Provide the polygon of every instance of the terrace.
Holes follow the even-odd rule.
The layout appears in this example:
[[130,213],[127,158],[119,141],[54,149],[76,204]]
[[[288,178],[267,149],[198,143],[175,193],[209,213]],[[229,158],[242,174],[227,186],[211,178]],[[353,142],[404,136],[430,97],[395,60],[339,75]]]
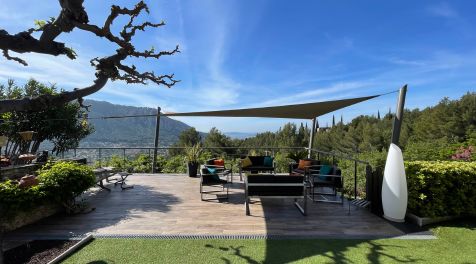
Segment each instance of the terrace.
[[[113,191],[107,191],[98,187],[91,189],[82,196],[91,208],[96,208],[92,212],[70,216],[56,215],[6,234],[6,240],[70,239],[84,237],[89,234],[99,237],[148,237],[167,238],[174,237],[255,238],[261,237],[274,238],[348,238],[368,239],[402,237],[434,238],[431,233],[425,232],[410,234],[416,229],[403,225],[396,225],[370,212],[370,206],[366,208],[357,206],[351,201],[371,201],[371,196],[366,197],[362,190],[366,190],[368,166],[366,162],[334,153],[324,152],[312,149],[312,157],[337,164],[347,161],[352,163],[351,170],[344,171],[348,191],[348,197],[343,204],[314,202],[308,200],[308,214],[304,217],[293,205],[293,201],[289,199],[252,199],[250,217],[245,214],[245,202],[244,185],[234,167],[233,183],[229,185],[230,189],[228,201],[220,193],[215,201],[201,201],[199,189],[200,178],[189,177],[185,174],[175,173],[135,173],[127,178],[127,184],[135,188],[124,190],[111,183],[105,185]],[[114,155],[125,161],[138,153],[151,154],[150,148],[78,148],[65,153],[64,157],[75,158],[86,153],[95,154],[97,164],[105,164],[108,158]],[[260,148],[253,150],[272,155],[285,151],[305,150],[307,148]],[[234,149],[246,154],[250,149]],[[159,152],[167,153],[168,148],[160,148]],[[226,160],[232,160],[233,155],[228,155]]]
[[343,205],[324,203],[310,203],[308,216],[302,216],[289,200],[277,200],[257,199],[251,206],[251,216],[245,216],[243,184],[235,174],[228,201],[220,199],[215,202],[205,202],[200,200],[199,179],[180,174],[134,174],[128,178],[127,183],[135,187],[124,191],[117,187],[110,192],[96,188],[86,194],[88,203],[96,209],[90,213],[71,216],[57,215],[9,233],[6,238],[10,240],[23,239],[61,239],[84,236],[91,233],[98,237],[158,237],[177,236],[232,237],[236,236],[265,237],[355,238],[385,238],[403,236],[406,232],[364,209],[351,205],[349,214],[348,204]]

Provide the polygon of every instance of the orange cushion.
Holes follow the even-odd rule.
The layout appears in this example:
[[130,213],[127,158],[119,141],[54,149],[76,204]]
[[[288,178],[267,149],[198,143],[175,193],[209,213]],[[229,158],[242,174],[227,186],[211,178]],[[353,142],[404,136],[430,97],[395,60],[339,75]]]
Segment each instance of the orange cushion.
[[214,165],[219,166],[224,166],[225,164],[223,163],[225,163],[223,159],[217,159],[213,161],[214,163]]
[[310,160],[301,160],[303,159],[299,160],[298,169],[304,170],[304,168],[305,170],[307,166],[311,166],[312,165],[312,161]]

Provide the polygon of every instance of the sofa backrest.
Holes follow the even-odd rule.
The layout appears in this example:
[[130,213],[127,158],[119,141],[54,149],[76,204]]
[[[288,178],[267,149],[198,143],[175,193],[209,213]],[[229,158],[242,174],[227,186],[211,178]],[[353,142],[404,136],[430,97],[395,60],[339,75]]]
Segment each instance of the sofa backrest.
[[266,156],[248,156],[251,161],[254,167],[255,166],[262,166],[264,163],[264,157]]

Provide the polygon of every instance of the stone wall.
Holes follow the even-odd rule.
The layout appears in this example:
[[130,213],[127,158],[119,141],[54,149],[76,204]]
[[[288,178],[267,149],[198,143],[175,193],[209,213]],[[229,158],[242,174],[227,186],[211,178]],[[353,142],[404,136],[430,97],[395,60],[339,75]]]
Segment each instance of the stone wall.
[[31,164],[1,168],[1,174],[0,181],[4,181],[10,179],[14,180],[18,180],[22,177],[28,174],[33,174],[39,169],[43,166],[44,163],[33,163]]

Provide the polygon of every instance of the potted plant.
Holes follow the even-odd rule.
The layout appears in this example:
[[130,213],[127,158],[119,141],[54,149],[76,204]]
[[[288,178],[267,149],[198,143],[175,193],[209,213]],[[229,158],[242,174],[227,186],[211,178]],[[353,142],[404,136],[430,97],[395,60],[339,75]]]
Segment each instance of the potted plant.
[[189,177],[196,177],[199,165],[199,161],[200,153],[201,155],[203,149],[201,148],[200,144],[196,144],[190,147],[186,147],[185,151],[186,153],[187,169]]

